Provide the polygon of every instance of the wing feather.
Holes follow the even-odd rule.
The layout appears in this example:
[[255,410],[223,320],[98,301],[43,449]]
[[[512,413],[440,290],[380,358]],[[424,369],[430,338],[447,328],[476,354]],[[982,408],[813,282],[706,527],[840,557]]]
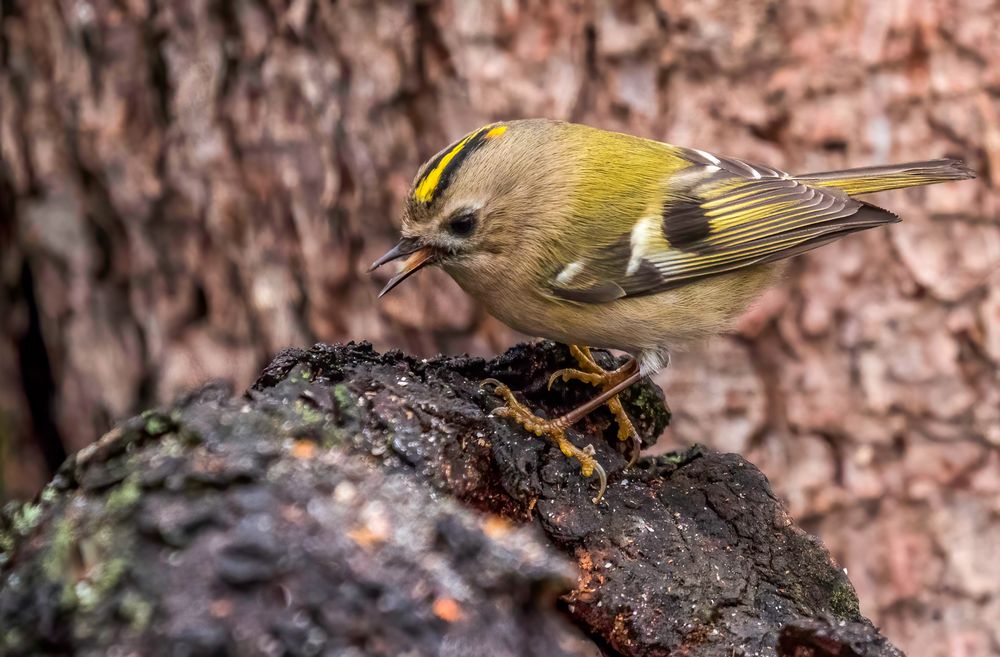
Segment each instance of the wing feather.
[[602,248],[577,262],[576,286],[553,283],[554,295],[585,303],[604,303],[621,297],[653,294],[741,268],[764,264],[795,255],[850,233],[899,220],[893,213],[852,198],[837,188],[814,186],[774,169],[698,151],[685,152],[692,165],[664,189],[660,216],[638,218],[637,223],[648,229],[651,221],[662,221],[662,231],[650,239],[648,230],[634,230],[611,246]]

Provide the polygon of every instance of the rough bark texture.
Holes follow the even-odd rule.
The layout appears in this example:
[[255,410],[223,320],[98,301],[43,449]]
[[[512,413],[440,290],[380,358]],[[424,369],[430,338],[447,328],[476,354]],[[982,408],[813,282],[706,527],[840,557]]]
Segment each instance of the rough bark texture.
[[[578,402],[580,385],[545,392],[547,368],[571,363],[564,347],[548,344],[515,348],[493,362],[467,358],[420,361],[395,353],[380,355],[364,344],[288,351],[277,358],[243,399],[230,399],[227,387],[210,386],[173,406],[129,420],[67,463],[36,505],[25,505],[6,522],[0,561],[0,647],[4,655],[400,655],[486,657],[617,655],[629,656],[836,655],[896,657],[900,655],[860,613],[854,588],[820,543],[793,525],[760,472],[740,457],[695,449],[647,459],[630,472],[606,441],[610,416],[602,413],[573,432],[581,444],[593,444],[612,478],[605,499],[595,506],[589,485],[555,447],[488,413],[498,402],[478,386],[484,376],[503,377],[552,413]],[[668,418],[657,389],[646,382],[625,400],[643,435],[655,438]]]
[[786,283],[759,303],[735,336],[678,356],[661,380],[678,416],[663,443],[676,446],[698,441],[747,456],[769,476],[792,514],[824,538],[853,575],[869,614],[905,646],[930,655],[1000,653],[1000,566],[992,547],[1000,543],[1000,211],[1000,11],[995,0],[660,2],[422,2],[3,0],[0,55],[0,451],[4,496],[31,496],[64,456],[128,415],[214,376],[245,386],[270,355],[287,345],[357,338],[418,353],[497,353],[516,336],[486,316],[438,271],[422,274],[377,305],[364,266],[392,242],[402,193],[420,161],[468,129],[497,118],[541,115],[575,120],[737,155],[798,171],[950,155],[965,157],[980,174],[978,181],[896,193],[873,199],[901,214],[903,224],[845,240],[796,260]]

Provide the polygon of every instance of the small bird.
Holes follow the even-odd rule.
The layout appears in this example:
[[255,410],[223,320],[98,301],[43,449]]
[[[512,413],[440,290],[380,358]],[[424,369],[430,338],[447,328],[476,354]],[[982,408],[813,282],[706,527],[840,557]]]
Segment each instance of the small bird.
[[[407,198],[402,221],[402,239],[370,268],[404,258],[401,268],[380,291],[380,297],[424,266],[438,265],[493,315],[518,331],[567,344],[581,368],[557,371],[548,382],[578,380],[600,388],[600,395],[555,420],[538,417],[498,381],[488,380],[507,404],[493,412],[514,420],[535,434],[549,436],[566,456],[578,460],[583,476],[599,476],[598,502],[606,487],[606,476],[590,445],[580,449],[566,438],[566,429],[603,404],[608,404],[619,425],[618,439],[635,441],[632,463],[638,453],[638,434],[618,399],[618,393],[667,364],[670,348],[724,331],[766,287],[778,279],[784,260],[854,232],[899,221],[895,214],[854,197],[861,194],[975,177],[961,160],[945,159],[799,175],[710,152],[554,120],[534,119],[494,123],[478,129],[436,154],[420,168]],[[588,347],[621,350],[632,356],[621,368],[606,372],[595,361]]]

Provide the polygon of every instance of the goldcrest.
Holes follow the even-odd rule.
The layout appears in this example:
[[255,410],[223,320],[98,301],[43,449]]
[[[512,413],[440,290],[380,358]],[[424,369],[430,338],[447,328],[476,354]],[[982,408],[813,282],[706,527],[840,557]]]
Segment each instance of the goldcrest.
[[[565,436],[565,428],[605,402],[618,419],[621,438],[639,439],[616,397],[619,391],[664,367],[671,348],[723,331],[779,274],[783,260],[858,231],[900,221],[894,213],[854,197],[868,193],[970,178],[975,176],[960,160],[946,159],[798,175],[735,158],[560,121],[534,119],[496,123],[482,127],[442,150],[420,168],[405,202],[401,241],[371,267],[406,258],[380,296],[423,267],[438,265],[493,315],[516,330],[571,345],[581,369],[557,372],[554,378],[579,379],[603,389],[593,401],[559,419],[543,421],[521,405],[509,390],[493,381],[509,404],[498,411],[537,433],[550,436],[565,454],[579,460],[584,474],[599,473],[603,491],[605,477],[591,450],[576,448]],[[613,372],[604,372],[594,361],[587,346],[623,350],[635,359]]]

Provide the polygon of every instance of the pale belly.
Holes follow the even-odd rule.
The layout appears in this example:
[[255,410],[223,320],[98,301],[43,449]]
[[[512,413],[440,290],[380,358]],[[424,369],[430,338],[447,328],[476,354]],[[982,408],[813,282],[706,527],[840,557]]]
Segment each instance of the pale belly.
[[466,290],[482,303],[491,314],[520,332],[565,343],[621,350],[654,364],[657,354],[665,359],[666,350],[725,331],[758,295],[778,278],[783,267],[779,264],[758,267],[708,279],[658,294],[627,298],[604,304],[573,303],[548,297],[534,287],[518,291],[507,284],[490,290]]

